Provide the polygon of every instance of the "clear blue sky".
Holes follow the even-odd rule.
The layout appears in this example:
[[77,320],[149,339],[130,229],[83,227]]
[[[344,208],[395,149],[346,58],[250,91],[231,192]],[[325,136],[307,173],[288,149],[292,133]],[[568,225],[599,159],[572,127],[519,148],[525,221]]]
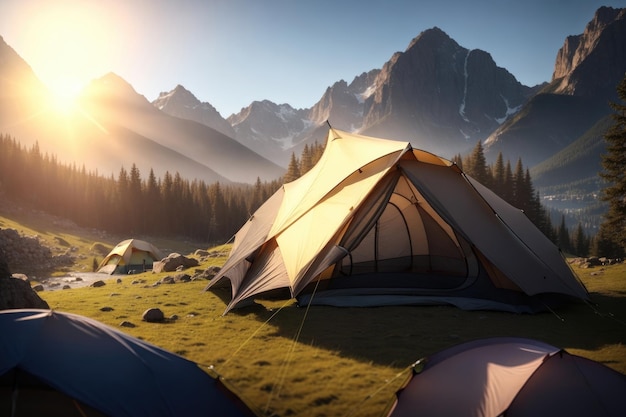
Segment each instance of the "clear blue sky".
[[0,36],[26,60],[44,83],[57,90],[76,88],[111,71],[121,76],[151,102],[162,91],[169,91],[180,83],[202,101],[210,102],[225,118],[256,100],[268,99],[276,103],[287,103],[297,108],[309,107],[317,102],[327,87],[342,79],[349,83],[362,72],[381,67],[396,51],[404,51],[411,40],[424,30],[437,26],[465,48],[480,49],[490,53],[498,66],[506,68],[523,84],[532,85],[550,80],[556,55],[568,35],[580,35],[600,6],[626,7],[625,0],[351,0],[58,0],[1,0],[0,5]]

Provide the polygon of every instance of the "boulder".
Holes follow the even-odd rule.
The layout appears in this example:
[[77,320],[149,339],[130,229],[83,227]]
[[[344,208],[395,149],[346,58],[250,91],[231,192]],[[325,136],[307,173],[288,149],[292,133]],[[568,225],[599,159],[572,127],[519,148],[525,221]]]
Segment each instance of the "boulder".
[[49,305],[45,300],[41,299],[37,293],[32,289],[30,283],[26,280],[12,277],[1,247],[0,250],[0,310],[11,309],[33,308],[44,309],[49,309]]
[[48,303],[39,296],[31,287],[29,283],[17,278],[5,277],[0,279],[0,310],[13,309],[35,308],[40,309],[49,309]]
[[149,322],[160,322],[164,321],[164,313],[158,308],[151,308],[143,312],[142,318],[144,321]]
[[157,273],[164,272],[170,272],[182,269],[198,266],[199,262],[195,259],[186,257],[178,253],[170,253],[167,257],[159,261],[153,263],[153,272]]
[[195,280],[200,279],[210,280],[216,276],[219,272],[221,268],[217,266],[211,266],[202,271],[197,271],[195,275],[194,273],[193,279]]

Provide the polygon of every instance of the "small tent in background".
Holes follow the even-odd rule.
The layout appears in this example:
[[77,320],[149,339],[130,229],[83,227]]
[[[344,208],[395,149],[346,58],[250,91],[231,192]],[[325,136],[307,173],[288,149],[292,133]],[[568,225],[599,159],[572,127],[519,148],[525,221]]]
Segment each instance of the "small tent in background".
[[517,338],[491,338],[472,341],[439,352],[416,363],[415,371],[406,384],[398,393],[387,417],[454,416],[494,417],[503,416],[515,416],[552,417],[556,416],[581,417],[617,417],[626,416],[626,376],[602,364],[577,356],[545,343],[529,339]]
[[142,240],[134,239],[129,239],[118,243],[104,259],[100,264],[97,272],[112,274],[126,274],[136,272],[142,272],[146,270],[152,270],[152,265],[154,261],[162,260],[163,256],[159,249],[150,243]]
[[218,378],[210,375],[193,362],[155,346],[127,335],[94,320],[76,315],[45,310],[6,310],[0,312],[0,379],[0,416],[56,416],[71,417],[100,416],[121,417],[152,416],[156,417],[203,416],[252,416],[256,415]]
[[280,288],[288,288],[301,304],[309,303],[342,306],[364,306],[402,304],[452,304],[464,309],[491,309],[520,312],[532,312],[543,309],[558,297],[588,300],[587,291],[568,266],[558,248],[537,229],[525,215],[463,172],[452,162],[424,151],[412,149],[410,143],[369,137],[330,129],[324,153],[318,163],[300,178],[283,186],[261,206],[236,234],[230,257],[206,289],[223,279],[229,279],[232,287],[232,299],[226,311],[244,303],[260,293]]

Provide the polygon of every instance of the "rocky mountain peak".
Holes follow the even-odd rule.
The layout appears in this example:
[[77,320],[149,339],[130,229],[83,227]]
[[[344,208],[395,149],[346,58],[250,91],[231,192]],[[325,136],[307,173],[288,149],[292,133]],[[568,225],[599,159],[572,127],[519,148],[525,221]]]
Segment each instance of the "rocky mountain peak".
[[174,89],[168,92],[161,92],[158,98],[152,102],[155,107],[169,115],[198,122],[208,126],[231,138],[235,138],[235,133],[232,127],[210,103],[206,102],[202,102],[193,94],[179,83]]
[[100,103],[107,103],[111,104],[118,103],[124,103],[124,105],[131,105],[137,107],[143,107],[149,110],[149,103],[145,97],[136,92],[132,85],[115,73],[110,72],[101,77],[93,80],[83,89],[80,95],[81,101],[97,101]]
[[407,47],[407,51],[412,50],[416,45],[421,44],[429,45],[429,47],[436,45],[445,46],[446,44],[458,47],[458,44],[446,33],[438,27],[435,26],[422,32],[411,41]]
[[366,99],[364,111],[363,134],[384,135],[391,138],[412,138],[413,145],[447,156],[464,151],[468,147],[485,138],[524,103],[530,94],[530,89],[522,85],[506,70],[497,66],[490,54],[481,50],[469,50],[462,47],[438,27],[424,31],[412,40],[406,50],[395,54],[383,67],[374,84],[375,91]]
[[311,109],[308,116],[314,125],[324,124],[327,120],[331,122],[333,126],[344,130],[355,131],[361,128],[363,120],[364,103],[367,98],[372,93],[375,80],[379,70],[373,70],[359,75],[349,84],[344,80],[340,80],[327,89],[321,99]]
[[596,12],[593,18],[587,25],[582,34],[567,37],[564,44],[558,52],[552,79],[552,88],[554,92],[563,94],[583,96],[592,96],[601,94],[613,96],[617,82],[623,77],[623,69],[626,62],[626,53],[623,48],[623,40],[626,36],[626,9],[616,9],[609,7],[601,7]]

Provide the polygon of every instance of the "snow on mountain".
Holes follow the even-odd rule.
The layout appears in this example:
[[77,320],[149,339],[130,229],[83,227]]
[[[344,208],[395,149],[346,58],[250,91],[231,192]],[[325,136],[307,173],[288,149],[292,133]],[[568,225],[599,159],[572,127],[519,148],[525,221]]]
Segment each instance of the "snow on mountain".
[[235,133],[232,127],[210,103],[200,101],[189,91],[179,84],[174,89],[168,92],[162,92],[157,99],[152,102],[154,106],[168,114],[177,117],[198,122],[208,126],[227,136],[234,138]]

